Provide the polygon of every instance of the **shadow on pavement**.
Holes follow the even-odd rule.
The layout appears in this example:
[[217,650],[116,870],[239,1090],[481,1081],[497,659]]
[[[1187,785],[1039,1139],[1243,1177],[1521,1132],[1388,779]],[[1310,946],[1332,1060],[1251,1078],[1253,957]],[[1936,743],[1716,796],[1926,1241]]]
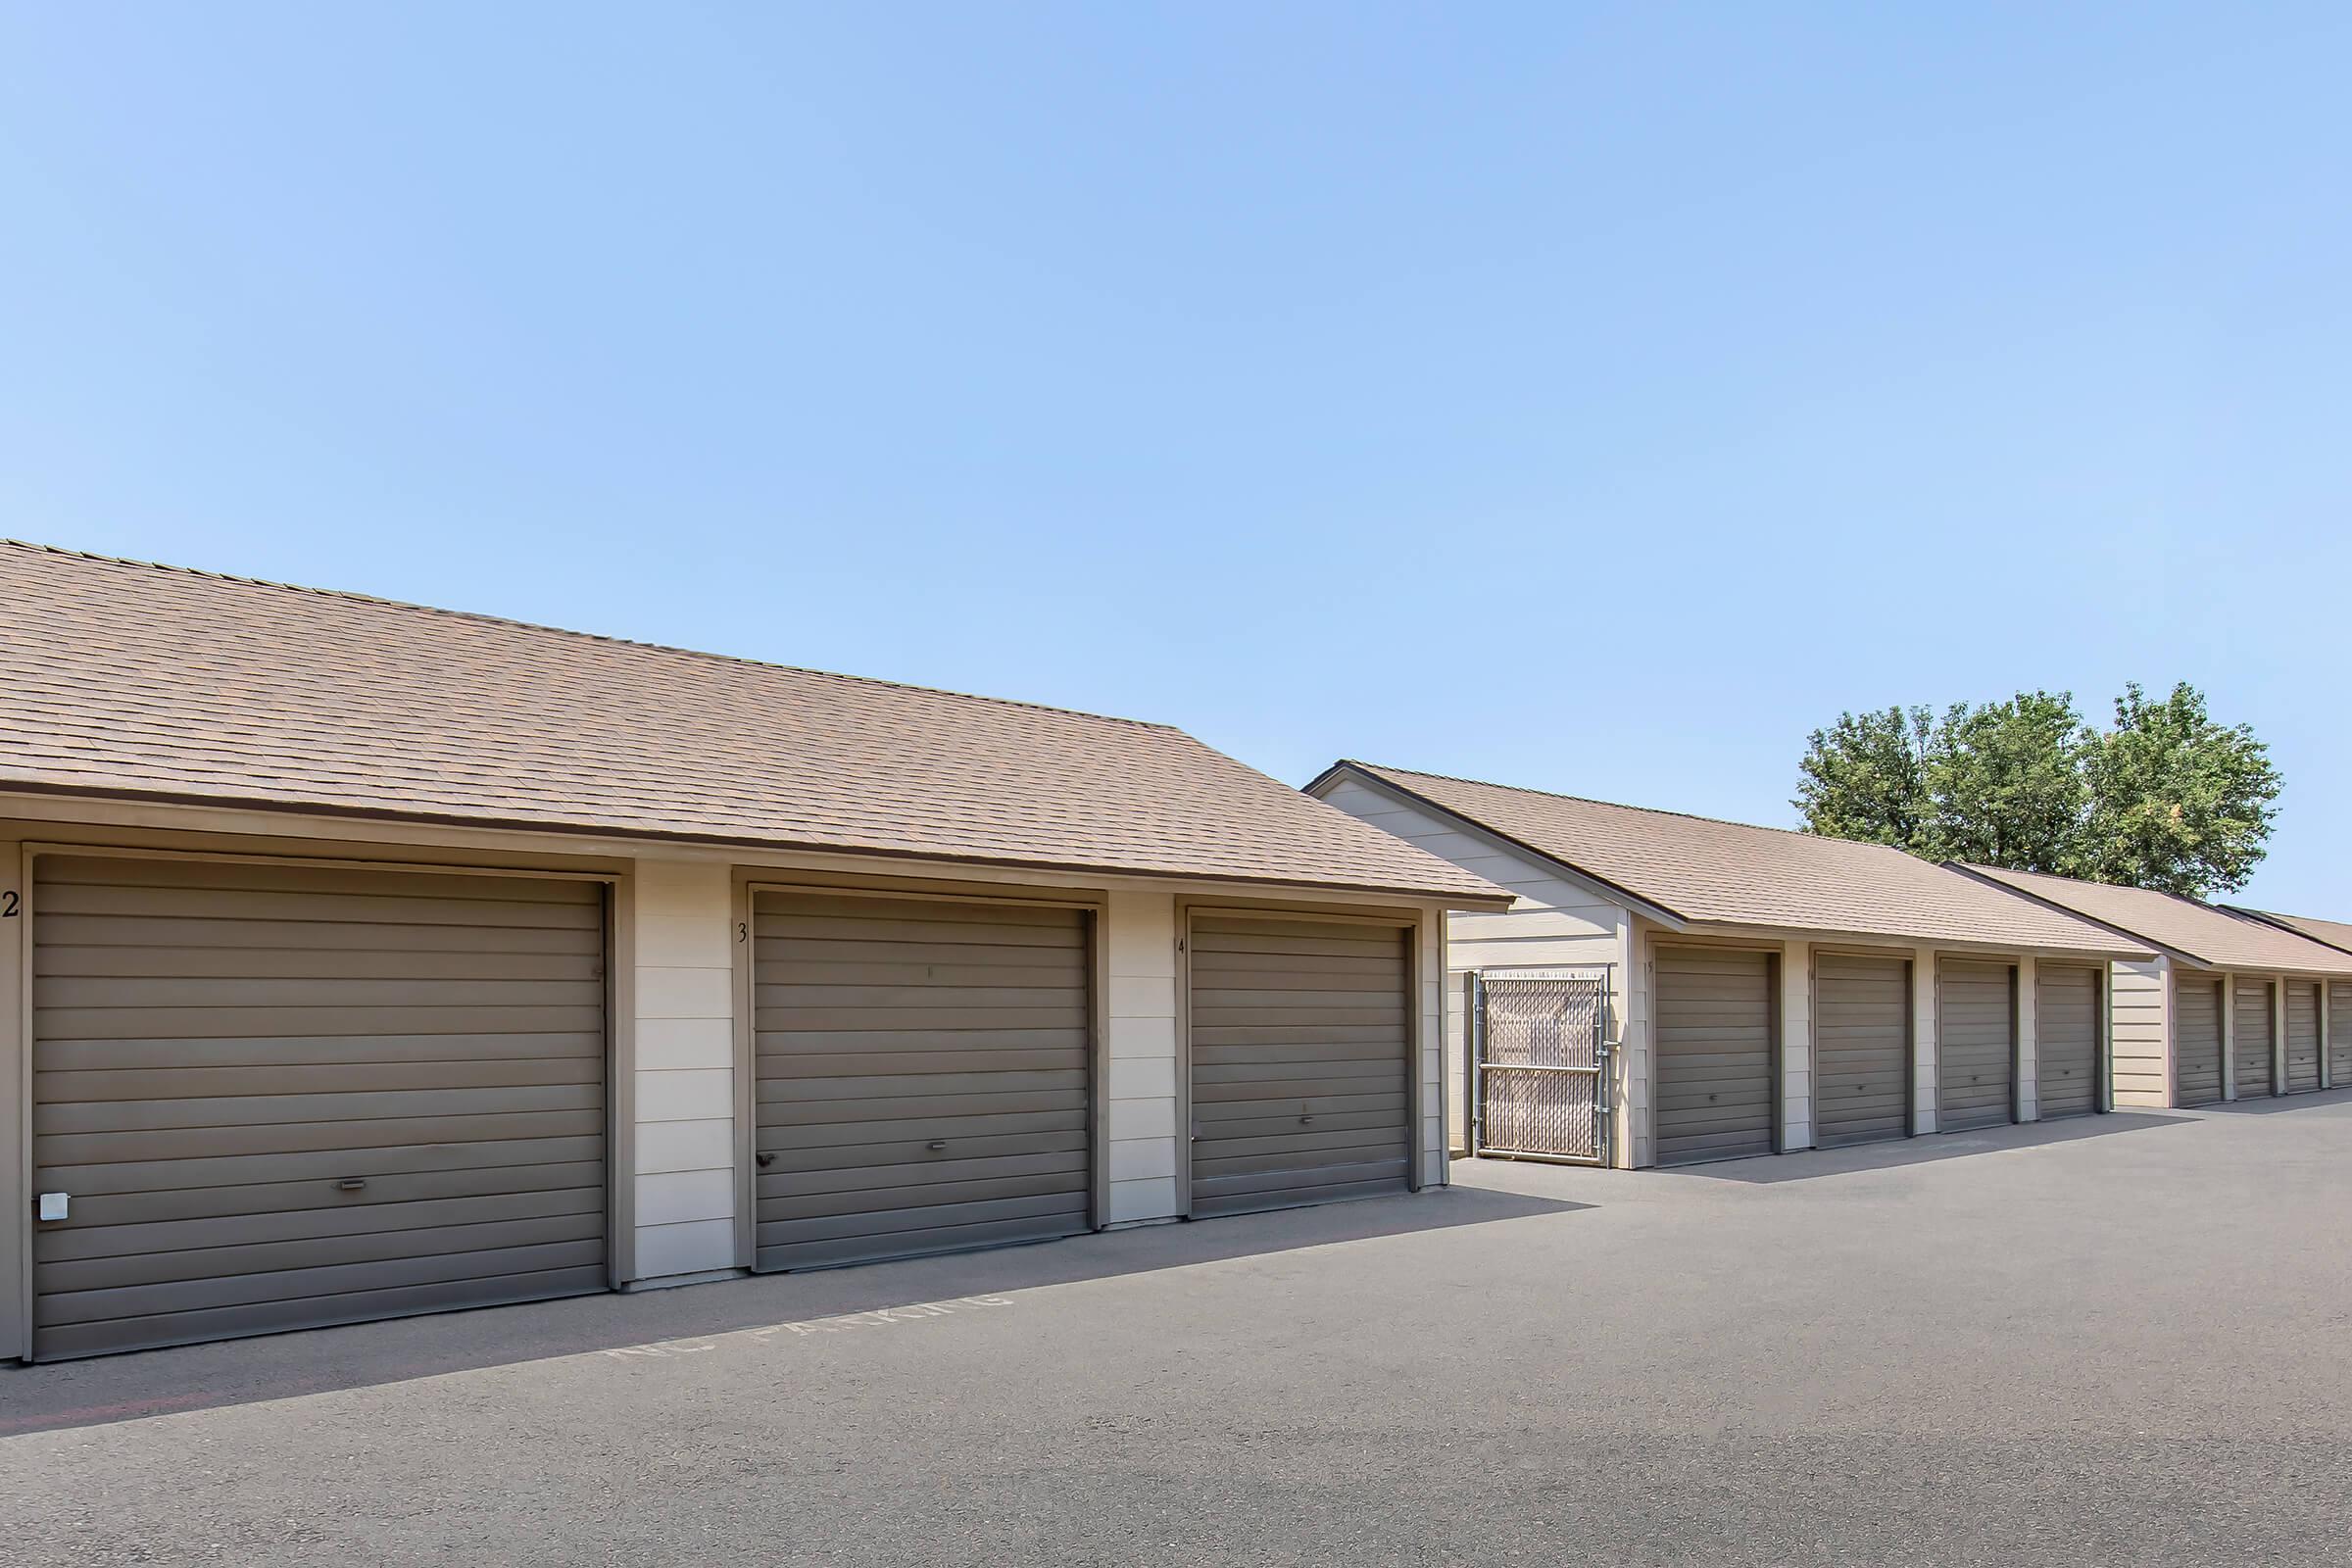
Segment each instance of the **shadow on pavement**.
[[386,1384],[597,1351],[651,1356],[707,1337],[904,1308],[1478,1224],[1575,1212],[1594,1205],[1456,1185],[1410,1195],[1187,1223],[1149,1226],[993,1250],[812,1272],[726,1279],[707,1285],[491,1307],[46,1364],[0,1367],[0,1436],[86,1426]]
[[2168,1113],[2127,1111],[1960,1132],[1929,1134],[1890,1142],[1659,1169],[1657,1175],[1757,1184],[1779,1184],[2041,1147],[2143,1131],[2189,1122],[2194,1117]]

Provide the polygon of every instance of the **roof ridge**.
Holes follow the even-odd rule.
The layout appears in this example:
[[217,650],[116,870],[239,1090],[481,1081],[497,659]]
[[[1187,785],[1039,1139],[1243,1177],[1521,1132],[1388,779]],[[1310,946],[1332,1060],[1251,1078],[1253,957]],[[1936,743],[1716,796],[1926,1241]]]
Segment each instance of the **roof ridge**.
[[347,590],[326,588],[74,549],[0,535],[0,546],[48,555],[430,614],[605,644],[851,683],[1182,734],[1176,725],[1019,700],[783,663],[742,656],[614,636],[471,611],[456,610]]
[[1641,806],[1528,787],[1368,762],[1358,759],[1341,759],[1342,762],[1380,771],[1439,780],[1587,805],[1595,805],[1629,811],[1792,836],[1815,841],[1852,844],[1867,848],[1905,853],[1894,846],[1814,833],[1804,829],[1754,823],[1686,811]]

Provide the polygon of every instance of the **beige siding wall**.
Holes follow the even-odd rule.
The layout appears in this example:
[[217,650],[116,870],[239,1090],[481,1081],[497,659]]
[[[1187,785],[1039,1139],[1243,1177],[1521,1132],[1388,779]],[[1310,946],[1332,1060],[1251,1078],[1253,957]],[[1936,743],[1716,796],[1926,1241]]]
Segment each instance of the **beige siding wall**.
[[1783,945],[1781,969],[1782,1148],[1786,1152],[1815,1147],[1812,1093],[1813,984],[1811,943],[1793,940]]
[[1937,951],[1931,947],[1919,947],[1913,951],[1913,1043],[1914,1047],[1912,1130],[1916,1136],[1937,1131],[1938,1082],[1937,1012]]
[[2015,974],[2016,1015],[2016,1059],[2013,1106],[2018,1122],[2031,1122],[2038,1119],[2037,1097],[2038,1071],[2038,963],[2029,955],[2018,961]]
[[2171,1041],[2171,985],[2169,961],[2161,956],[2145,960],[2117,960],[2111,965],[2109,993],[2113,1104],[2117,1109],[2163,1108],[2172,1104]]
[[1443,978],[1436,1001],[1443,1051],[1441,1073],[1444,1106],[1444,1145],[1464,1152],[1468,1134],[1467,974],[1474,969],[1508,966],[1617,965],[1620,1033],[1624,1028],[1625,955],[1629,918],[1625,910],[1526,858],[1461,832],[1436,816],[1354,780],[1341,780],[1323,796],[1329,804],[1510,890],[1518,900],[1510,910],[1492,913],[1454,913],[1447,917],[1440,968]]
[[626,1173],[635,1204],[633,1280],[650,1280],[734,1268],[738,1264],[735,1216],[738,1189],[734,1010],[733,899],[729,870],[722,864],[645,859],[618,892],[630,904],[625,927],[634,950],[615,958],[631,967],[634,1059],[621,1062],[634,1098],[633,1165]]
[[1109,1040],[1108,1127],[1109,1192],[1108,1224],[1126,1224],[1176,1216],[1184,1210],[1178,1189],[1180,1120],[1175,897],[1171,894],[1122,893],[1110,895],[1105,912]]
[[0,1213],[9,1217],[0,1226],[0,1360],[29,1353],[30,1327],[23,1314],[27,1284],[24,1274],[32,1195],[24,1189],[24,1123],[29,1114],[18,1102],[21,1087],[29,1081],[28,1044],[23,1037],[24,1003],[22,988],[30,921],[24,906],[23,843],[0,838],[0,908],[15,907],[17,914],[0,919]]

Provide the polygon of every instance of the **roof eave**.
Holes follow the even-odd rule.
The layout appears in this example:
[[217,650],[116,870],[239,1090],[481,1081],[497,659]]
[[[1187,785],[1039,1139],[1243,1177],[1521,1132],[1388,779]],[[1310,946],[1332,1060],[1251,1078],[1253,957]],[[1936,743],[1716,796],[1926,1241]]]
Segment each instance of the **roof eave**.
[[1365,785],[1412,807],[1439,815],[1461,830],[1486,841],[1505,853],[1528,858],[1568,880],[1676,932],[1687,928],[1690,917],[1433,800],[1388,778],[1353,760],[1341,759],[1301,789],[1321,800],[1325,789],[1344,778]]
[[2200,955],[2160,942],[2146,934],[2099,917],[1961,862],[1944,860],[1943,865],[1982,884],[2146,946],[2158,956],[2201,969],[2217,969],[2221,967]]
[[74,786],[37,781],[0,780],[0,800],[12,795],[265,812],[356,821],[368,821],[716,849],[829,855],[917,863],[1212,884],[1253,889],[1347,894],[1444,906],[1449,909],[1495,911],[1508,909],[1516,899],[1501,889],[1491,896],[1460,889],[1322,880],[1251,877],[1229,873],[1106,865],[1051,859],[962,856],[780,838],[719,835],[492,815],[422,811],[197,792]]

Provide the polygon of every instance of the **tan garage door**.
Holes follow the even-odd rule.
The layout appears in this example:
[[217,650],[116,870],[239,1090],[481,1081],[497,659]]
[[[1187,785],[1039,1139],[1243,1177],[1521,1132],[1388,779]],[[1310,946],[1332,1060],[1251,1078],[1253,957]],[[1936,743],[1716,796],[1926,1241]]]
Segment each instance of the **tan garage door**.
[[1659,948],[1654,966],[1656,1001],[1655,1102],[1656,1161],[1663,1165],[1773,1153],[1776,1146],[1773,1099],[1776,1055],[1774,957],[1769,954],[1691,948]]
[[2097,1072],[2100,1055],[2102,970],[2088,967],[2043,963],[2036,968],[2037,1112],[2043,1120],[2091,1113],[2097,1109]]
[[2352,1087],[2352,982],[2337,981],[2330,984],[2328,1043],[2330,1070],[2330,1086],[2337,1089]]
[[1815,960],[1814,1091],[1816,1144],[1826,1149],[1904,1137],[1909,1133],[1908,1093],[1911,1047],[1911,964],[1900,958],[1821,954]]
[[2005,1124],[2013,1120],[2014,997],[2012,966],[2004,963],[1947,959],[1940,964],[1938,990],[1938,1129],[1956,1131]]
[[2277,1094],[2274,1078],[2274,1042],[2271,993],[2269,983],[2240,981],[2236,986],[2233,1010],[2233,1064],[2237,1099],[2265,1098]]
[[1091,1229],[1092,1070],[1088,915],[1076,908],[761,890],[754,896],[757,1267],[781,1270],[1054,1239]]
[[69,1219],[34,1228],[35,1355],[58,1357],[601,1290],[607,1282],[604,916],[602,888],[584,882],[210,861],[58,856],[37,861],[34,896],[33,1068],[35,1191],[69,1194]]
[[1205,913],[1194,917],[1190,936],[1191,1206],[1196,1217],[1395,1193],[1409,1188],[1411,1134],[1408,930],[1376,924]]
[[2286,1093],[2314,1092],[2321,1087],[2320,988],[2315,982],[2287,982],[2285,994],[2285,1060],[2287,1072]]
[[2219,1102],[2224,1096],[2221,982],[2214,979],[2182,977],[2175,980],[2173,1020],[2176,1081],[2175,1104],[2188,1106]]

